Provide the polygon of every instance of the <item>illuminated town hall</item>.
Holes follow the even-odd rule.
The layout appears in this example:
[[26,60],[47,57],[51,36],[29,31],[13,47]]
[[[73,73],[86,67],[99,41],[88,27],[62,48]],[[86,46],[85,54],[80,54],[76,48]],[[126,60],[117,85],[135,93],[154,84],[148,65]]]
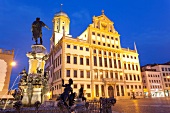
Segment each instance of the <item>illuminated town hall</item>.
[[74,79],[73,80],[73,91],[76,92],[82,87],[84,87],[84,93],[86,98],[91,99],[103,97],[114,97],[117,99],[124,99],[133,97],[138,98],[143,98],[143,90],[138,53],[136,48],[134,45],[134,50],[130,50],[129,48],[122,48],[120,42],[120,36],[114,27],[114,23],[105,15],[103,10],[101,16],[95,16],[92,18],[92,22],[81,35],[75,38],[72,37],[69,32],[70,30],[70,19],[68,15],[62,11],[60,11],[54,15],[53,21],[53,31],[52,36],[50,40],[50,51],[49,58],[46,64],[46,70],[49,71],[49,82],[51,93],[51,98],[57,98],[57,96],[63,92],[62,79],[67,83],[70,78]]

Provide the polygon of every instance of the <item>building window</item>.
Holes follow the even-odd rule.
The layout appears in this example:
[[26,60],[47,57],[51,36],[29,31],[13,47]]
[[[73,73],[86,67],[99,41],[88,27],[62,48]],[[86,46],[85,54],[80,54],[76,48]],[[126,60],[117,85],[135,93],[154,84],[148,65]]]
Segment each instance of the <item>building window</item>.
[[122,84],[121,86],[121,93],[123,97],[124,95],[124,88]]
[[132,64],[132,70],[136,70],[134,68],[134,64]]
[[170,71],[170,68],[168,68],[168,71]]
[[74,84],[74,88],[77,88],[77,84]]
[[98,36],[100,36],[99,32],[97,35]]
[[99,43],[98,41],[98,45],[101,45],[100,41]]
[[74,70],[74,77],[77,78],[77,70]]
[[110,47],[110,44],[108,44],[108,47]]
[[121,69],[121,62],[122,61],[118,60],[119,69]]
[[114,45],[112,45],[112,48],[114,48]]
[[87,78],[90,78],[90,71],[86,71],[87,75]]
[[101,85],[101,92],[102,96],[106,96],[105,95],[104,85]]
[[67,63],[70,63],[70,56],[67,56]]
[[124,65],[124,69],[127,69],[126,64],[125,62]]
[[138,77],[138,81],[140,81],[140,77],[141,76],[137,75]]
[[80,78],[84,78],[84,71],[80,71]]
[[139,89],[141,89],[141,85],[139,85]]
[[135,85],[135,89],[137,89],[137,85]]
[[89,58],[86,58],[86,65],[89,65]]
[[126,80],[128,80],[128,76],[129,75],[125,74]]
[[95,55],[94,58],[94,66],[97,66],[97,59]]
[[86,51],[89,51],[89,48],[86,48]]
[[80,58],[80,65],[83,65],[83,58]]
[[136,75],[132,75],[134,76],[134,80],[136,81]]
[[93,45],[94,44],[97,42],[93,41]]
[[84,88],[84,85],[82,84],[81,83],[80,87]]
[[96,49],[94,49],[93,52],[94,53],[96,54]]
[[77,57],[74,57],[74,64],[77,64]]
[[109,56],[111,56],[111,52],[108,52]]
[[74,46],[74,49],[77,49],[77,46]]
[[86,93],[87,97],[91,97],[91,93]]
[[136,65],[136,69],[138,72],[138,65]]
[[132,75],[130,75],[130,80],[132,80]]
[[106,68],[107,66],[107,58],[104,58],[104,62]]
[[110,72],[110,78],[113,78],[113,72]]
[[118,38],[115,38],[116,41],[118,41]]
[[117,96],[120,96],[119,88],[118,84],[116,87],[117,91]]
[[128,70],[131,70],[130,65],[129,63],[128,66]]
[[70,70],[67,70],[66,74],[67,72],[67,77],[70,77]]
[[106,55],[106,51],[104,51],[104,55]]
[[115,73],[115,79],[119,80],[118,79],[118,73]]
[[120,80],[123,80],[122,74],[120,77]]
[[67,48],[70,48],[70,45],[67,44]]
[[60,56],[60,65],[62,61],[61,53]]
[[83,47],[80,47],[80,50],[83,50]]
[[129,89],[129,85],[125,86],[128,88],[126,89]]
[[87,85],[87,89],[90,89],[90,85]]
[[103,43],[103,46],[105,46],[105,43]]
[[111,69],[112,67],[112,59],[109,59],[109,65]]
[[116,58],[115,60],[114,58],[114,68],[117,68]]
[[97,85],[95,85],[95,89],[96,97],[99,97],[99,86]]
[[99,57],[99,66],[103,67],[102,66],[102,57]]
[[162,68],[162,71],[164,71],[164,68]]
[[106,70],[105,74],[105,78],[108,78],[108,72]]
[[92,32],[92,35],[95,35],[95,32]]
[[166,78],[164,78],[164,82],[166,82]]
[[101,50],[99,50],[98,54],[101,54]]
[[133,89],[133,85],[131,85],[131,89]]

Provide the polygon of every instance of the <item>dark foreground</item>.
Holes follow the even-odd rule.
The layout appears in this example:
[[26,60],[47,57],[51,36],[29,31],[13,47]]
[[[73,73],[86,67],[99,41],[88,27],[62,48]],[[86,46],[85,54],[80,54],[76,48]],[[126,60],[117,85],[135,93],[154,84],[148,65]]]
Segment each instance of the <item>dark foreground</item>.
[[163,97],[159,98],[148,98],[142,99],[126,100],[118,100],[115,105],[114,107],[113,105],[112,111],[113,109],[113,113],[170,113],[170,98],[166,98]]

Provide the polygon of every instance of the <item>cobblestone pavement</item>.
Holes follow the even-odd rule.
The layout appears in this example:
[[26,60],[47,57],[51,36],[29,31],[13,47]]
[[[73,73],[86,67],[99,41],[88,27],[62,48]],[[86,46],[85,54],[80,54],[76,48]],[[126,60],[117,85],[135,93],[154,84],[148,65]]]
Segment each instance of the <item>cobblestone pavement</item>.
[[170,113],[170,98],[160,97],[162,98],[151,98],[137,99],[129,100],[131,99],[127,100],[117,100],[116,104],[112,108],[113,112],[111,113]]

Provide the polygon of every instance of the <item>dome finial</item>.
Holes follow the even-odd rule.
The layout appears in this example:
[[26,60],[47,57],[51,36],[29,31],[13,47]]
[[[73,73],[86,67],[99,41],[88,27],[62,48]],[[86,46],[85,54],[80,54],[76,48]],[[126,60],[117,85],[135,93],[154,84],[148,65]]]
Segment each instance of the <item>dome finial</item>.
[[60,12],[62,12],[62,8],[63,4],[60,4]]
[[102,15],[104,15],[104,10],[102,10]]

